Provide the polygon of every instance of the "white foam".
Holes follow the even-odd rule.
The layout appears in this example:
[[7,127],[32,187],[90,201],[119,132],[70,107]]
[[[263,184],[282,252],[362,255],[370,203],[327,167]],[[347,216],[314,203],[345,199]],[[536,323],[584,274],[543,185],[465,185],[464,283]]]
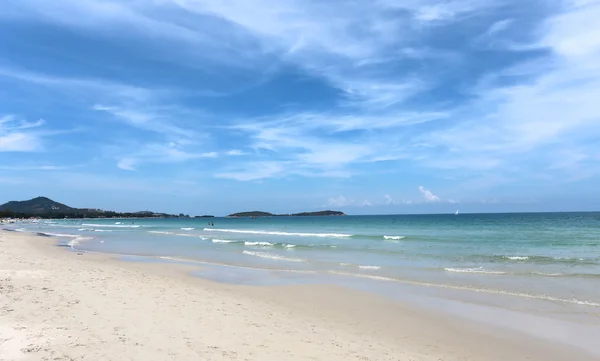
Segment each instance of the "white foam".
[[82,226],[93,227],[102,227],[121,228],[138,228],[141,226],[139,225],[120,225],[114,224],[116,225],[100,224],[81,224]]
[[294,262],[304,262],[306,261],[302,259],[285,257],[265,252],[248,251],[247,250],[243,251],[244,254],[259,257],[268,259],[285,261]]
[[106,230],[98,229],[94,229],[95,232],[112,232],[112,230]]
[[121,222],[115,222],[115,225],[119,225],[123,223]]
[[181,230],[190,231],[196,229],[194,228],[181,228]]
[[444,268],[444,270],[448,272],[465,273],[470,273],[489,274],[505,274],[505,272],[499,271],[492,271],[486,270],[480,267],[478,268]]
[[174,235],[176,234],[172,232],[162,231],[148,231],[148,233],[159,234],[170,235]]
[[82,242],[91,240],[94,237],[83,237],[77,236],[77,237],[67,243],[67,245],[71,247],[73,249]]
[[386,236],[388,235],[382,237],[386,240],[398,240],[406,238],[406,236]]
[[364,278],[383,281],[431,287],[437,287],[451,289],[463,290],[482,293],[496,294],[535,299],[557,302],[570,303],[596,307],[600,307],[600,303],[590,301],[555,297],[544,295],[523,293],[494,289],[478,288],[470,286],[463,286],[443,284],[439,284],[428,282],[422,282],[399,279],[381,276],[333,271],[328,271],[328,273],[338,275]]
[[377,270],[381,268],[380,266],[363,265],[359,265],[358,268],[368,270]]
[[217,239],[212,239],[212,243],[235,243],[236,241],[229,240]]
[[512,260],[527,260],[531,257],[525,256],[504,256],[503,258],[509,259]]
[[163,256],[157,257],[160,259],[168,260],[172,261],[185,262],[189,262],[189,260],[173,257]]
[[551,277],[560,277],[565,275],[561,273],[552,273],[536,272],[532,272],[532,274],[537,275]]
[[40,232],[40,233],[53,237],[63,237],[72,238],[76,238],[80,237],[79,235],[69,234],[50,233],[47,232]]
[[269,242],[253,242],[248,241],[244,242],[244,245],[249,246],[273,246],[273,244]]
[[318,237],[341,238],[351,237],[352,235],[348,234],[328,233],[311,233],[289,232],[270,231],[256,230],[249,230],[227,229],[222,229],[204,228],[204,231],[221,232],[234,233],[253,234],[270,235],[293,236]]
[[285,248],[294,248],[297,246],[293,244],[283,244],[282,246]]

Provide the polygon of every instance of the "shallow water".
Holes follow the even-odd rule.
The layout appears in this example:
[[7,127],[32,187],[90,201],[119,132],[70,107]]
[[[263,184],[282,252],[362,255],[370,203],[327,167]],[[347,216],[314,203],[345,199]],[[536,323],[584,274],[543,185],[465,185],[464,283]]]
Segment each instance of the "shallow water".
[[[422,285],[452,290],[464,290],[496,296],[506,296],[591,307],[597,311],[600,306],[600,213],[534,213],[520,214],[406,215],[326,217],[275,217],[252,219],[210,219],[216,226],[209,225],[207,219],[110,219],[45,221],[18,224],[12,228],[62,237],[64,243],[81,250],[210,262],[215,264],[236,265],[260,270],[309,271],[321,274],[355,277],[368,282],[384,282],[390,287],[395,284]],[[251,283],[255,278],[274,278],[273,271],[255,273],[247,272],[243,282]],[[271,280],[261,280],[258,284],[271,284]]]

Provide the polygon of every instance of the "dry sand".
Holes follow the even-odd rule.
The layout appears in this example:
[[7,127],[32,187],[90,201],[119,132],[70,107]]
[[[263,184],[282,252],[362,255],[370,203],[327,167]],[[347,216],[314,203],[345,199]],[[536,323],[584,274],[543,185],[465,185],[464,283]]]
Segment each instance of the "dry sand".
[[0,360],[316,360],[591,360],[595,359],[576,350],[438,313],[428,312],[372,295],[330,286],[249,287],[220,284],[188,276],[189,267],[158,264],[142,264],[119,261],[108,255],[70,252],[55,246],[51,239],[0,230]]

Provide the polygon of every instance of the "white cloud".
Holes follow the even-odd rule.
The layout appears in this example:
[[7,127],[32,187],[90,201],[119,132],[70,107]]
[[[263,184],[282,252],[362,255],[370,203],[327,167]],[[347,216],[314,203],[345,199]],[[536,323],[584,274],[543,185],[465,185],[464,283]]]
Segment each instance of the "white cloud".
[[[525,174],[535,164],[538,174],[544,171],[545,167],[555,163],[555,155],[566,149],[576,149],[587,154],[597,152],[600,139],[600,108],[596,94],[600,94],[600,40],[592,34],[600,33],[600,2],[581,7],[570,8],[545,20],[537,32],[541,36],[533,45],[551,51],[546,57],[505,69],[485,79],[477,90],[477,98],[455,113],[452,118],[460,117],[461,121],[419,137],[421,142],[429,144],[430,149],[445,150],[430,155],[426,153],[421,163],[429,166],[450,170],[501,170],[508,173],[520,168]],[[575,167],[577,174],[569,174],[571,180],[594,175],[581,167]],[[511,81],[507,83],[505,78],[528,79],[524,82]],[[597,162],[588,164],[588,168],[600,166]],[[565,162],[577,162],[577,158],[568,158]]]
[[29,165],[9,166],[5,166],[1,165],[0,169],[10,170],[21,171],[48,171],[63,170],[68,168],[64,166],[46,165]]
[[13,115],[7,115],[0,117],[0,152],[30,152],[42,150],[42,138],[45,134],[42,132],[31,129],[33,128],[37,128],[43,125],[45,122],[41,120],[32,123],[20,119]]
[[509,28],[514,21],[514,19],[504,19],[495,22],[490,26],[486,33],[488,36],[496,34],[505,30]]
[[385,197],[385,204],[393,204],[394,202],[393,198],[388,194],[386,194]]
[[245,164],[245,168],[218,172],[215,176],[219,178],[225,178],[240,181],[253,181],[260,180],[265,178],[280,177],[285,173],[285,169],[284,163],[269,161],[264,162],[254,162]]
[[226,152],[226,155],[233,156],[240,156],[246,154],[242,151],[237,149],[233,149]]
[[436,202],[440,201],[440,199],[437,195],[433,194],[430,190],[425,189],[423,186],[419,186],[418,189],[424,198],[425,201],[428,202]]
[[345,207],[354,204],[354,201],[351,201],[347,199],[343,196],[335,196],[337,197],[332,197],[327,200],[326,206],[337,207]]
[[135,169],[136,160],[131,158],[122,158],[124,159],[120,159],[117,164],[117,167],[123,170],[125,170],[134,171]]

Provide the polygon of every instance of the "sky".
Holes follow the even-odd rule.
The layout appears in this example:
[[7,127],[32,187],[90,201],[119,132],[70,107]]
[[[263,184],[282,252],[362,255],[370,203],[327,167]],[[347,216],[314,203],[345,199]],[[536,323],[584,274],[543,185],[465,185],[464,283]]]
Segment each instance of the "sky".
[[0,12],[0,202],[46,196],[71,206],[127,211],[149,210],[176,213],[224,215],[235,211],[260,210],[282,213],[326,209],[362,214],[535,211],[600,210],[600,1],[596,0],[394,0],[3,0]]

